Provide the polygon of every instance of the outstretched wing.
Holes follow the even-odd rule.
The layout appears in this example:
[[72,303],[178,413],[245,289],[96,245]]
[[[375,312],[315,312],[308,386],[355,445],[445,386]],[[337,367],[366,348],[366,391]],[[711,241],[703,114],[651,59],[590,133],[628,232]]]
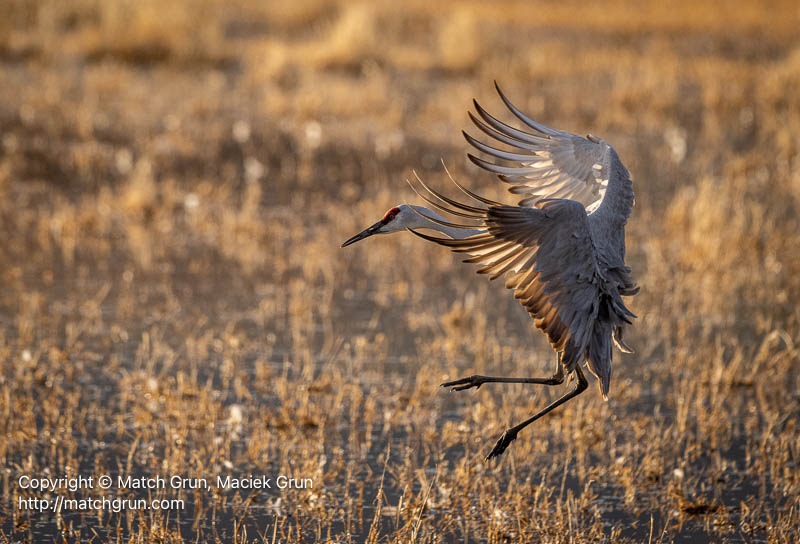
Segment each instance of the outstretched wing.
[[469,206],[443,196],[426,187],[428,191],[458,209],[459,214],[480,221],[487,232],[462,239],[451,240],[423,234],[412,230],[418,236],[471,256],[463,261],[484,265],[477,271],[494,279],[508,272],[506,287],[514,290],[514,295],[530,313],[536,326],[546,333],[553,348],[562,353],[562,361],[570,372],[581,362],[592,332],[592,324],[598,310],[597,264],[590,235],[586,212],[578,202],[561,199],[544,201],[534,208],[490,204],[486,207]]
[[507,161],[510,165],[492,163],[470,154],[469,159],[479,167],[499,175],[500,179],[512,185],[509,192],[525,196],[518,205],[531,206],[545,198],[559,198],[577,201],[590,213],[598,207],[603,199],[611,176],[621,174],[613,171],[618,168],[625,169],[618,160],[613,160],[614,149],[604,141],[592,136],[583,137],[553,129],[535,121],[513,105],[495,83],[498,93],[510,111],[533,132],[528,132],[517,129],[500,121],[491,115],[474,100],[474,104],[480,120],[470,112],[470,117],[477,127],[493,139],[512,147],[514,151],[505,151],[483,143],[464,132],[467,141],[478,150],[496,159]]

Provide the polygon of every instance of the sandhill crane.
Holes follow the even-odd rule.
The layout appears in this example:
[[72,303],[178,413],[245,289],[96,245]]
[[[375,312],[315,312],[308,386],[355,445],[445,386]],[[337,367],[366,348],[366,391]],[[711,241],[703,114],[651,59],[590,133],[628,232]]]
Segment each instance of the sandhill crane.
[[[403,204],[388,210],[381,220],[345,242],[343,247],[373,235],[407,230],[425,239],[471,256],[463,261],[483,265],[477,271],[494,279],[507,274],[506,285],[532,316],[536,327],[544,331],[557,355],[556,372],[551,378],[512,378],[475,375],[440,384],[458,391],[490,383],[563,384],[566,375],[575,373],[576,387],[525,421],[505,431],[485,459],[500,456],[523,428],[584,391],[589,386],[581,367],[585,363],[598,380],[601,395],[607,399],[611,375],[612,341],[622,352],[632,352],[623,340],[624,329],[635,316],[625,305],[621,296],[632,296],[638,292],[625,261],[624,228],[635,201],[631,177],[613,148],[606,142],[589,134],[584,138],[548,127],[535,121],[514,106],[495,83],[499,96],[514,116],[531,130],[523,131],[497,120],[473,100],[478,117],[469,112],[470,119],[484,134],[513,149],[504,150],[489,146],[464,132],[465,139],[477,150],[504,163],[490,162],[469,154],[469,160],[511,185],[510,192],[524,197],[515,207],[477,196],[450,177],[454,184],[479,205],[470,205],[444,196],[417,179],[425,191],[417,193],[436,209],[477,222],[474,226],[452,223],[428,208]],[[417,232],[422,228],[437,230],[449,238],[443,238]]]

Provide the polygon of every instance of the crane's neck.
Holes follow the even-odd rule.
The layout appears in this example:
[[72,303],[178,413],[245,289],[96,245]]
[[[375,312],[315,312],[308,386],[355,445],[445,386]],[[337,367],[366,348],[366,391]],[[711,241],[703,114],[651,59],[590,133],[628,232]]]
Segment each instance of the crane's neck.
[[613,149],[612,148],[610,158],[609,179],[605,195],[601,204],[596,211],[591,214],[596,222],[603,222],[610,228],[623,228],[632,209],[634,200],[633,185],[630,175]]
[[463,239],[478,234],[484,233],[486,230],[476,229],[466,229],[446,226],[426,219],[427,218],[432,218],[439,221],[449,221],[434,211],[422,206],[411,206],[420,213],[414,214],[415,218],[410,222],[413,224],[407,225],[413,228],[426,228],[438,231],[453,239]]

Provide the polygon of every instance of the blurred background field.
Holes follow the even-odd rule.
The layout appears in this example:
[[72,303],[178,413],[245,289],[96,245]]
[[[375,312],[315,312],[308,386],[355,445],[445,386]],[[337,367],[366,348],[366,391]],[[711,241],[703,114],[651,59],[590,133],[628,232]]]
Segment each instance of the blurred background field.
[[[6,0],[0,5],[0,460],[0,542],[792,542],[800,532],[800,139],[800,10],[796,2],[471,2],[240,1]],[[440,159],[462,183],[490,197],[515,202],[494,178],[467,163],[462,135],[473,96],[506,120],[491,83],[495,78],[521,108],[542,122],[579,134],[590,132],[612,142],[634,177],[637,204],[628,227],[628,259],[642,292],[628,303],[638,317],[629,339],[637,354],[615,357],[610,399],[605,403],[594,388],[522,433],[498,464],[481,461],[504,428],[528,416],[565,389],[500,386],[452,395],[437,384],[472,373],[545,376],[554,365],[551,349],[501,283],[489,283],[448,252],[405,234],[377,237],[342,250],[340,242],[380,218],[387,207],[418,200],[403,181],[415,168],[432,186],[449,190]],[[18,509],[20,475],[104,474],[202,477],[287,474],[315,480],[313,489],[260,492],[161,492],[190,505],[183,511],[37,513]]]

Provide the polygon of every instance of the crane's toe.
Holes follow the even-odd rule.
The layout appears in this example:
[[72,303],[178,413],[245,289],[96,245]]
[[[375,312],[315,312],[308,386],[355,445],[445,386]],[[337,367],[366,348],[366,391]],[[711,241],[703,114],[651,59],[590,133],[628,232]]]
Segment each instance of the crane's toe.
[[485,461],[488,461],[495,457],[499,457],[507,448],[517,437],[517,433],[512,429],[510,429],[505,431],[501,437],[499,438],[491,452],[486,456]]
[[442,383],[440,387],[451,387],[453,391],[460,391],[474,387],[478,390],[482,384],[486,382],[486,376],[473,375],[471,376],[448,382]]

